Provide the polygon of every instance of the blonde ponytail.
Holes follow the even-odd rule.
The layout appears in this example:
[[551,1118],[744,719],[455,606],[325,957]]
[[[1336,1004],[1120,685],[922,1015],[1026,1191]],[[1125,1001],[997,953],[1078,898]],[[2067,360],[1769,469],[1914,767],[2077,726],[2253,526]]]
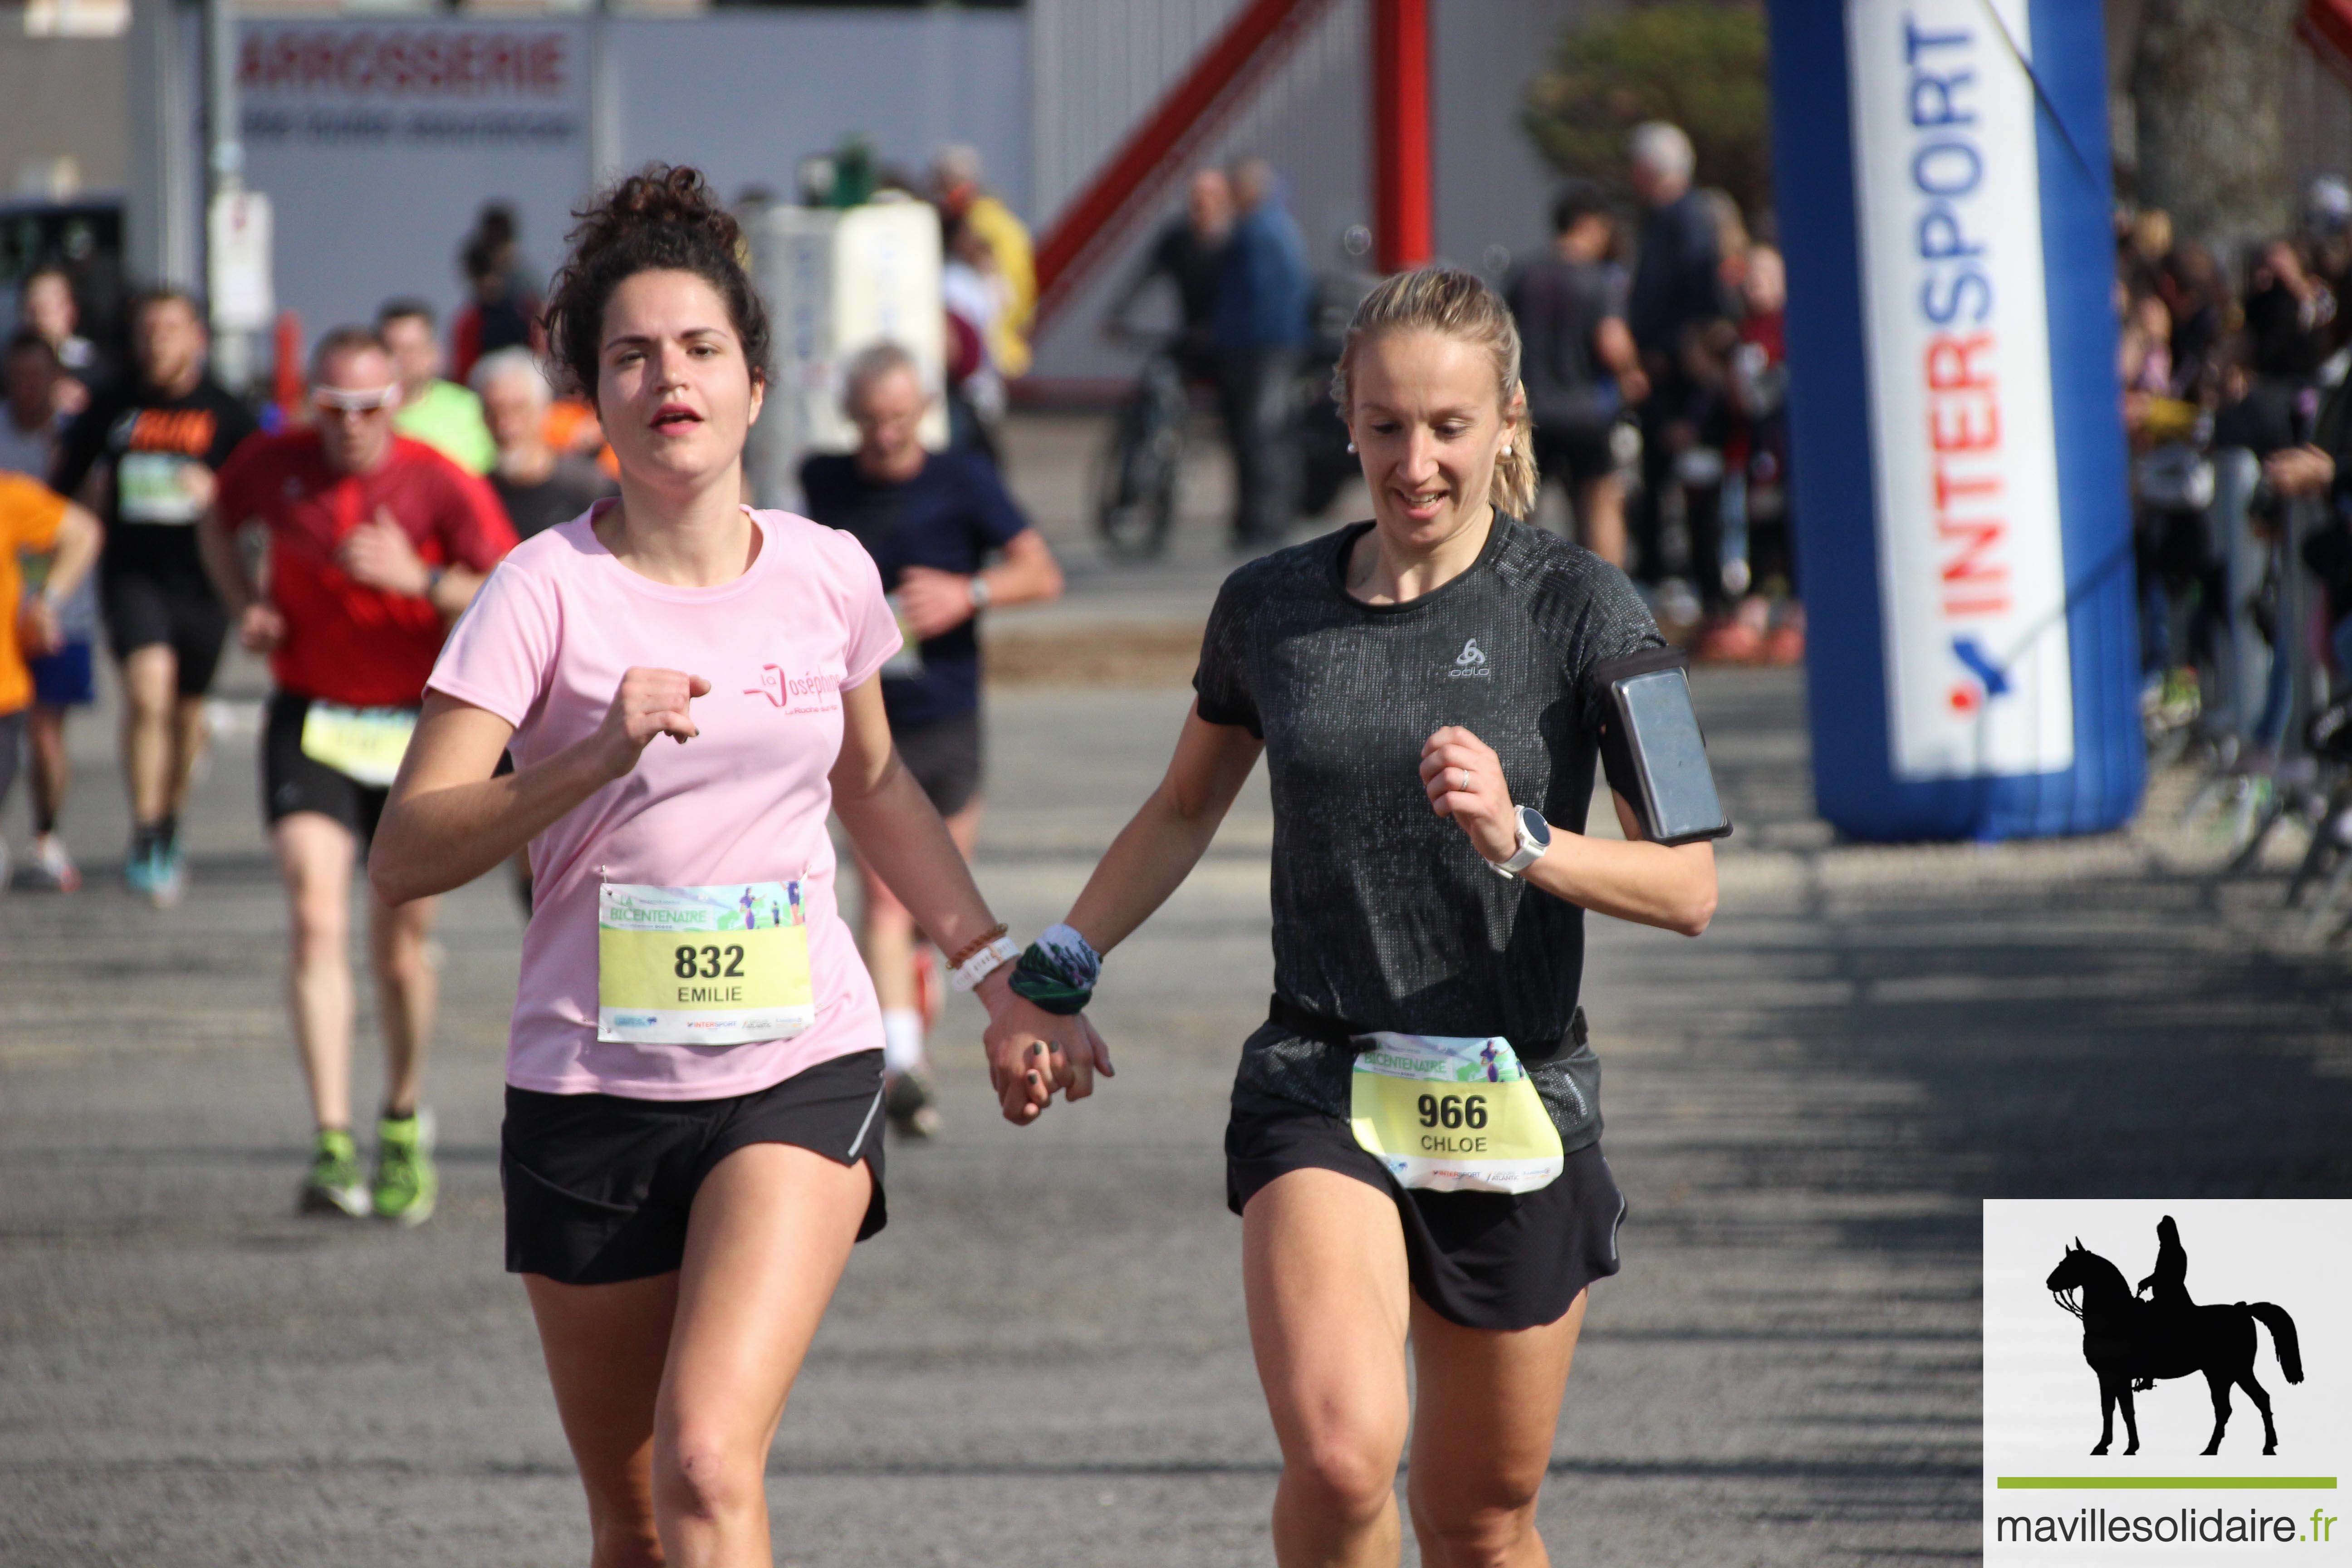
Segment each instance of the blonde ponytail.
[[1488,500],[1498,513],[1526,521],[1535,505],[1539,479],[1520,380],[1521,345],[1515,321],[1507,305],[1481,279],[1462,269],[1438,267],[1397,274],[1383,280],[1360,304],[1349,324],[1333,379],[1332,395],[1344,420],[1350,415],[1349,381],[1355,353],[1361,341],[1390,331],[1425,330],[1454,337],[1486,349],[1496,367],[1500,408],[1507,425],[1506,449],[1498,454],[1489,488]]
[[1540,475],[1531,451],[1531,437],[1523,412],[1520,421],[1496,461],[1489,489],[1489,500],[1497,513],[1523,521],[1530,520],[1539,489]]

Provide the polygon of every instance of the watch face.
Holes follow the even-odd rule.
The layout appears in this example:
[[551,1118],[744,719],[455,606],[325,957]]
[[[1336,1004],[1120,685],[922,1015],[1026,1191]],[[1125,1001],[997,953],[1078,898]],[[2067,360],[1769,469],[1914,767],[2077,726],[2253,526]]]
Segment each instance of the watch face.
[[1517,809],[1521,831],[1538,844],[1548,847],[1551,837],[1549,826],[1539,812],[1531,806],[1522,805]]

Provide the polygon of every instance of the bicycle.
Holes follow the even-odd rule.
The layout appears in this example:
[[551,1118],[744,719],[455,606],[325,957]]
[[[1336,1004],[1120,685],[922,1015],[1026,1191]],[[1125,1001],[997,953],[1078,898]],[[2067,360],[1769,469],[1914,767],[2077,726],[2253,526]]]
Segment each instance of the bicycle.
[[1162,554],[1177,512],[1180,478],[1187,446],[1192,405],[1190,387],[1172,348],[1160,346],[1148,357],[1133,389],[1116,412],[1108,442],[1097,459],[1094,484],[1096,529],[1108,552],[1124,559],[1150,559]]

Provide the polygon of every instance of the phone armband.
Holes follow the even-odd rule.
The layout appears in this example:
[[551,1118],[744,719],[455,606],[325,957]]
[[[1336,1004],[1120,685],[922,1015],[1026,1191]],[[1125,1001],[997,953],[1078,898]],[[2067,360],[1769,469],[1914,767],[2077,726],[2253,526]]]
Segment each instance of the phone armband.
[[1717,791],[1689,690],[1686,656],[1679,649],[1661,647],[1601,663],[1593,669],[1594,697],[1602,706],[1601,761],[1611,787],[1632,805],[1645,838],[1674,846],[1727,837],[1732,829]]

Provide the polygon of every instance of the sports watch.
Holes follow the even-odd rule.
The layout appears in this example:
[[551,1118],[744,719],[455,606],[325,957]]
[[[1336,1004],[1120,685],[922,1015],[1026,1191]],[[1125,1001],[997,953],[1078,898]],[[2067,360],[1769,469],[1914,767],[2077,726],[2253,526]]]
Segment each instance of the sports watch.
[[1531,806],[1521,805],[1515,808],[1518,848],[1504,862],[1488,862],[1499,875],[1515,879],[1546,852],[1551,840],[1551,830],[1540,813]]

